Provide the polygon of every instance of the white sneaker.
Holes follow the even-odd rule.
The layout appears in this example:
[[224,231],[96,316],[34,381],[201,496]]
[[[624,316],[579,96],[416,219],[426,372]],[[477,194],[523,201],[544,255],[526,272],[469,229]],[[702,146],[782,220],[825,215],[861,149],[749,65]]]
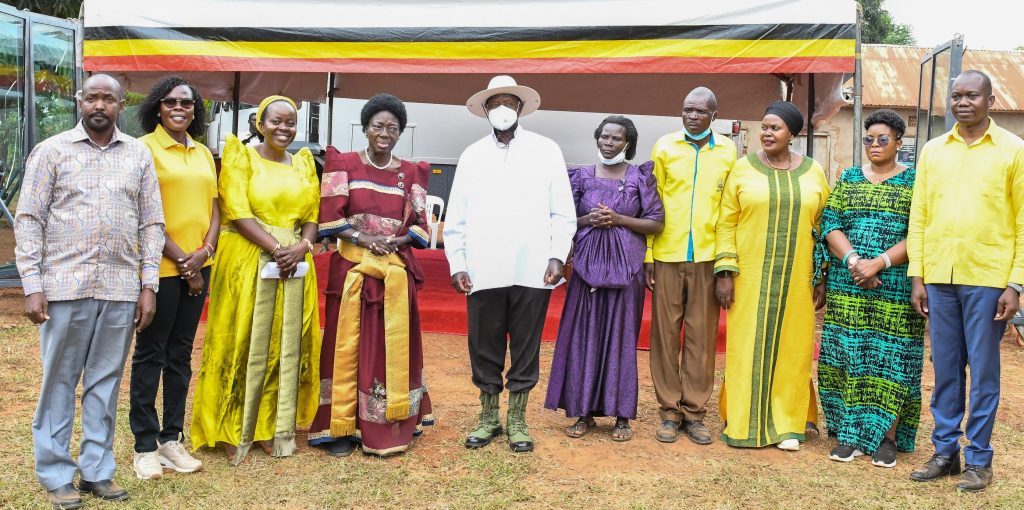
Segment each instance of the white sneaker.
[[799,440],[795,439],[786,439],[776,445],[779,449],[787,451],[800,451],[800,445]]
[[157,479],[161,478],[163,471],[160,460],[161,456],[155,451],[151,452],[135,453],[133,463],[134,468],[137,478],[142,480]]
[[202,462],[191,456],[179,441],[170,441],[162,444],[158,443],[159,463],[165,467],[180,473],[189,473],[197,471],[202,468]]

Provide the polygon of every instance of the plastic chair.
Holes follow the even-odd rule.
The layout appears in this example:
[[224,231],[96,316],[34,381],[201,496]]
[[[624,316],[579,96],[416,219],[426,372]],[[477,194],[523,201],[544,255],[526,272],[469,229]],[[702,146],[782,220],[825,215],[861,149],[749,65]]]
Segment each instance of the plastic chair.
[[[445,204],[444,200],[437,196],[428,195],[426,198],[427,218],[428,224],[430,228],[430,249],[436,249],[437,245],[439,225],[444,212]],[[436,216],[434,212],[435,206],[437,207]]]

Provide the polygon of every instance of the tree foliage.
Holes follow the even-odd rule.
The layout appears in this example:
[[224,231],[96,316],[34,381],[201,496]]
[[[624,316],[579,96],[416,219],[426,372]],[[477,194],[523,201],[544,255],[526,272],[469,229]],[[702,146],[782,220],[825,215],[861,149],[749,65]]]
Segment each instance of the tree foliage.
[[859,0],[863,10],[862,19],[862,43],[875,44],[914,45],[916,40],[909,25],[895,23],[891,15],[883,6],[884,0]]
[[19,10],[24,9],[37,13],[60,18],[78,18],[82,0],[4,0],[4,2],[14,6]]

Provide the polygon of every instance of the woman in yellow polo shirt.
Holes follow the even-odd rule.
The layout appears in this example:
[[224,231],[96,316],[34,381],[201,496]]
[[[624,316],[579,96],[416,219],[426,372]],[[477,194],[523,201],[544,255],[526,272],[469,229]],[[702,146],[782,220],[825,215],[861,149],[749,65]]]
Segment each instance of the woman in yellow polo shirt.
[[[203,464],[190,455],[182,445],[185,402],[191,377],[191,356],[198,323],[203,309],[220,224],[216,171],[213,158],[207,147],[192,138],[204,132],[206,112],[199,92],[183,78],[172,76],[158,81],[138,109],[138,121],[149,134],[140,138],[152,152],[162,196],[166,228],[156,312],[150,327],[138,334],[132,361],[129,420],[135,439],[134,470],[139,479],[160,479],[164,467],[179,472],[198,471]],[[154,400],[162,377],[163,381],[163,424],[158,418]]]

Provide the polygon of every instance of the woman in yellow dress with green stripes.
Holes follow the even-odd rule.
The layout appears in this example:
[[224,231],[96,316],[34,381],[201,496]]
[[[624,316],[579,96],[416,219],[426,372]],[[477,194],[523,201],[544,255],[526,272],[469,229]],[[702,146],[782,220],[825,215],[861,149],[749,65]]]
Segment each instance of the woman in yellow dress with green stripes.
[[794,104],[778,100],[769,106],[762,121],[760,137],[763,149],[737,161],[725,184],[717,230],[716,295],[727,312],[727,346],[725,380],[720,400],[720,411],[725,427],[721,439],[732,447],[761,447],[775,444],[783,450],[797,450],[805,439],[806,427],[817,422],[817,404],[811,378],[811,367],[814,344],[815,309],[824,305],[824,286],[820,261],[825,259],[815,236],[830,189],[822,168],[816,161],[789,150],[789,144],[803,127],[803,118]]
[[[296,427],[308,428],[319,403],[319,359],[321,343],[317,282],[311,254],[318,227],[320,189],[311,152],[305,148],[292,155],[285,150],[295,137],[297,107],[290,98],[272,95],[261,102],[256,115],[257,129],[266,136],[263,143],[247,147],[235,136],[229,136],[224,149],[219,187],[223,223],[216,262],[211,277],[207,330],[203,348],[203,357],[194,396],[191,435],[193,448],[223,446],[233,466],[242,463],[254,444],[273,457],[289,457],[296,449]],[[267,272],[269,264],[275,264],[279,277]]]

